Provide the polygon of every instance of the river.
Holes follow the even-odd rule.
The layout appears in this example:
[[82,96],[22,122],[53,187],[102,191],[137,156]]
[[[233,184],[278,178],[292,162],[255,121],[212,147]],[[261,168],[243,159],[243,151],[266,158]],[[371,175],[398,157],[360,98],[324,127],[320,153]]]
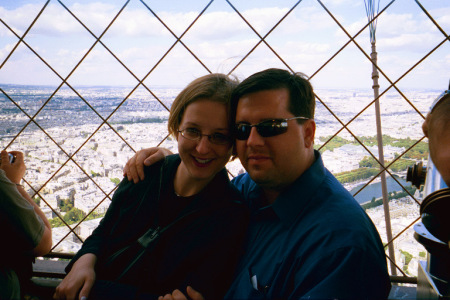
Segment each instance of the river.
[[[381,182],[377,182],[369,185],[356,195],[355,198],[359,204],[364,203],[372,200],[373,197],[378,198],[382,197]],[[396,191],[403,191],[402,187],[389,175],[386,179],[387,189],[389,193]],[[399,182],[404,186],[410,186],[411,184],[410,182],[406,182],[403,178],[396,177]],[[352,195],[357,192],[360,188],[364,186],[365,183],[363,183],[353,188],[350,192]]]

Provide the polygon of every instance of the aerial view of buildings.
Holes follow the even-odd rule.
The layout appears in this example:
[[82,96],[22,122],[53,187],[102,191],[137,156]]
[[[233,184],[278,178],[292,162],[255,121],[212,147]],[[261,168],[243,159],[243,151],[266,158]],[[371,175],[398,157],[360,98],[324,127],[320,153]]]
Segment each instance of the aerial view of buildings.
[[[158,100],[143,91],[137,91],[124,101],[127,87],[88,87],[78,90],[82,97],[77,96],[69,89],[62,89],[48,101],[53,88],[42,86],[24,86],[6,85],[0,98],[0,146],[12,150],[20,150],[25,153],[26,165],[25,186],[46,213],[54,228],[54,252],[75,252],[81,247],[82,241],[90,235],[109,206],[114,190],[123,177],[123,168],[127,160],[139,149],[160,145],[177,153],[175,140],[167,135],[167,109],[180,89],[162,87],[155,90]],[[327,139],[338,131],[342,126],[318,101],[316,112],[317,131],[315,145],[322,153],[327,168],[337,176],[360,168],[360,162],[369,156],[368,149],[377,158],[377,146],[367,143],[367,150],[355,142],[354,137],[373,137],[375,119],[372,107],[348,125],[349,130],[338,133],[340,144],[330,147],[332,139],[327,146]],[[399,96],[389,94],[381,99],[383,134],[397,140],[408,138],[413,143],[423,137],[420,127],[422,118]],[[371,90],[317,90],[318,97],[345,123],[372,100]],[[390,200],[392,229],[394,236],[419,217],[419,205],[409,196]],[[397,260],[405,262],[408,253],[416,259],[409,259],[404,269],[412,275],[417,269],[417,261],[425,251],[414,239],[411,228],[394,242]],[[411,91],[410,96],[419,108],[425,114],[433,98],[433,91]],[[374,179],[365,191],[354,197],[362,204],[381,197],[378,179]],[[386,243],[386,227],[382,206],[366,209]],[[405,147],[391,143],[384,145],[385,160],[389,161],[405,151]],[[350,191],[354,192],[373,177],[342,183]],[[231,177],[245,171],[237,159],[227,165]],[[402,184],[411,185],[405,181],[405,167],[395,172]],[[402,193],[402,186],[391,187],[390,193]],[[419,189],[414,196],[421,200]],[[75,234],[71,233],[67,225],[73,227]],[[411,166],[417,160],[411,159]]]

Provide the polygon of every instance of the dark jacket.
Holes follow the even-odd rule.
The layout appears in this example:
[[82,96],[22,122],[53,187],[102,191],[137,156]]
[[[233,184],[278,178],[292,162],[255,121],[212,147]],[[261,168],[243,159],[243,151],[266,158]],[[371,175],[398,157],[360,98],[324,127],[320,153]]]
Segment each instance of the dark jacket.
[[[246,209],[240,202],[240,195],[228,179],[227,173],[224,168],[191,203],[180,215],[187,215],[182,218],[161,235],[143,262],[139,263],[139,271],[134,275],[121,279],[121,283],[130,284],[138,287],[140,291],[157,295],[163,295],[177,289],[185,291],[187,284],[201,292],[207,299],[222,299],[231,282],[238,259],[242,253],[242,246],[248,223],[248,214]],[[158,226],[160,201],[162,201],[173,192],[173,181],[176,170],[181,161],[178,155],[173,155],[160,162],[145,169],[145,180],[135,184],[124,179],[113,196],[111,205],[103,219],[65,270],[69,272],[73,263],[83,254],[94,253],[98,259],[96,266],[97,279],[108,279],[108,272],[101,271],[105,261],[111,254],[137,240],[150,228]]]

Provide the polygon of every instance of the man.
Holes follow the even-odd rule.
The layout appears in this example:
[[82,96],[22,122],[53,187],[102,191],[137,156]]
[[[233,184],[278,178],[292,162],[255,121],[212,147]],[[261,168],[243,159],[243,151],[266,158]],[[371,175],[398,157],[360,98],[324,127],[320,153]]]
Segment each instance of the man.
[[10,162],[10,157],[6,151],[1,151],[0,155],[1,159],[0,164],[0,228],[2,228],[3,242],[0,251],[0,299],[21,299],[21,290],[31,277],[32,261],[35,256],[41,256],[46,254],[50,251],[52,243],[51,226],[44,214],[36,204],[26,192],[20,183],[26,169],[22,152],[15,151],[11,152],[13,158]]
[[449,132],[450,128],[450,86],[449,89],[443,92],[434,102],[422,126],[424,134],[429,139],[429,147],[431,159],[441,175],[445,183],[450,187],[450,136]]
[[[314,114],[315,103],[313,90],[309,82],[300,74],[292,74],[285,70],[269,69],[250,76],[237,87],[232,96],[231,116],[235,116],[236,153],[247,172],[236,177],[233,181],[244,197],[252,212],[248,233],[246,249],[226,298],[231,299],[384,299],[389,295],[390,285],[384,249],[376,229],[370,219],[353,198],[324,166],[319,152],[313,149],[315,129]],[[142,167],[136,168],[152,150],[143,150],[128,162],[124,171],[129,179],[138,180]],[[201,299],[201,294],[188,287],[187,293],[190,298]],[[179,290],[170,295],[166,295],[164,299],[185,297]]]

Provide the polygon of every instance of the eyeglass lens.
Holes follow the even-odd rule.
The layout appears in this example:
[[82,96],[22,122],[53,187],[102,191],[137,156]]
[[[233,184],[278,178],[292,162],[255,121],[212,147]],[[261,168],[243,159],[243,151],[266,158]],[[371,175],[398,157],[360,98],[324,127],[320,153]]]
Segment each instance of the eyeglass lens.
[[196,141],[200,140],[202,136],[206,136],[211,143],[221,145],[226,144],[230,142],[230,137],[227,135],[220,133],[216,133],[209,135],[203,134],[199,131],[195,129],[191,128],[188,128],[183,130],[179,130],[182,136],[190,140],[196,140]]

